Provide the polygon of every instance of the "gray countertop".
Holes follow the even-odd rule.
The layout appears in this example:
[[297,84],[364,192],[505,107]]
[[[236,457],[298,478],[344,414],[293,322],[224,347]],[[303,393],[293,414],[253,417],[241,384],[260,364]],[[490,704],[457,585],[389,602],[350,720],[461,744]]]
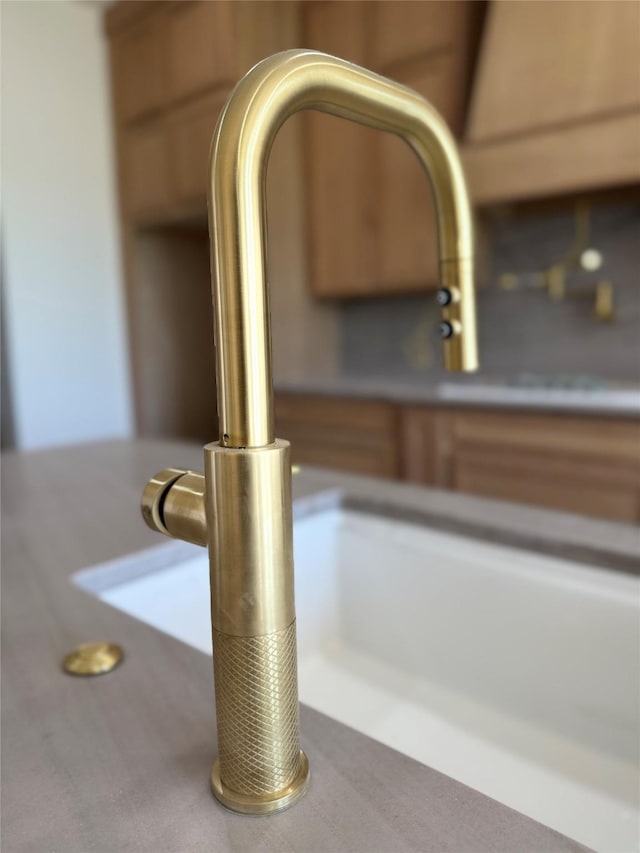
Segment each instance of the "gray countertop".
[[[246,818],[226,812],[213,801],[207,780],[215,749],[215,722],[211,658],[92,598],[70,583],[70,576],[78,570],[158,543],[158,536],[144,527],[138,512],[139,495],[149,475],[168,465],[202,468],[201,449],[178,443],[136,441],[101,443],[3,458],[2,547],[2,703],[3,745],[2,766],[3,846],[5,853],[54,851],[86,853],[216,851],[354,851],[392,853],[423,851],[567,851],[585,848],[487,797],[308,708],[301,707],[302,742],[312,764],[312,783],[307,797],[293,809],[267,818]],[[593,561],[614,559],[628,569],[638,544],[632,528],[379,481],[324,472],[305,471],[294,480],[298,512],[327,495],[409,517],[415,513],[439,526],[454,526],[565,553],[590,553]],[[61,658],[76,644],[98,639],[118,642],[125,648],[125,662],[110,675],[94,679],[75,679],[61,672]]]
[[612,383],[598,387],[554,387],[550,384],[520,383],[513,379],[505,380],[480,375],[461,377],[454,374],[448,379],[438,378],[370,377],[340,374],[332,377],[308,378],[292,381],[280,381],[276,383],[276,391],[284,393],[309,394],[383,400],[409,404],[466,406],[544,411],[577,414],[634,417],[640,416],[640,388],[630,385]]

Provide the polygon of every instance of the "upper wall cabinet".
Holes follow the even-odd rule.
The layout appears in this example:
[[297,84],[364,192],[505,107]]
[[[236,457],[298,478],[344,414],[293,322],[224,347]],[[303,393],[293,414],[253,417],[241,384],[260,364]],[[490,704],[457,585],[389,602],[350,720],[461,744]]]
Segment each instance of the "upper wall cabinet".
[[640,180],[640,7],[639,3],[602,0],[580,3],[557,0],[551,4],[527,0],[517,3],[495,0],[490,5],[475,79],[466,140],[465,160],[473,198],[482,204],[597,188]]
[[[365,295],[374,287],[377,267],[376,250],[376,157],[375,144],[376,132],[345,120],[317,112],[310,112],[305,116],[308,208],[311,279],[313,292],[318,296]],[[363,2],[310,2],[303,6],[306,44],[310,47],[364,65],[367,58],[366,15],[368,5]]]
[[140,224],[204,215],[206,204],[208,156],[216,121],[233,85],[259,60],[299,42],[292,34],[298,30],[290,23],[297,20],[293,5],[274,2],[234,2],[230,0],[127,0],[110,7],[106,19],[111,46],[115,114],[122,184],[121,193],[124,214]]
[[[312,289],[317,296],[349,297],[421,290],[438,285],[436,224],[429,184],[412,150],[397,138],[324,115],[310,114],[307,125],[307,142]],[[302,4],[307,46],[354,61],[420,91],[443,115],[456,135],[460,133],[464,124],[469,78],[483,3],[376,2],[307,2]]]
[[195,2],[175,4],[168,10],[167,65],[169,92],[172,99],[178,100],[217,86],[231,85],[235,84],[236,54],[234,47],[234,21],[232,5],[227,2],[212,2],[202,0]]
[[112,53],[114,74],[114,94],[117,114],[125,121],[136,119],[154,112],[163,107],[166,100],[166,79],[164,61],[166,46],[166,35],[165,20],[163,16],[154,15],[133,23],[113,43]]
[[168,141],[164,120],[157,118],[153,118],[127,128],[123,140],[123,161],[122,166],[124,201],[128,209],[138,216],[151,219],[163,213],[170,206],[172,198],[170,178]]
[[206,180],[211,142],[216,123],[227,96],[227,91],[200,97],[194,102],[173,111],[168,121],[169,126],[168,135],[171,164],[171,175],[174,197],[178,203],[194,204],[204,203],[207,189]]

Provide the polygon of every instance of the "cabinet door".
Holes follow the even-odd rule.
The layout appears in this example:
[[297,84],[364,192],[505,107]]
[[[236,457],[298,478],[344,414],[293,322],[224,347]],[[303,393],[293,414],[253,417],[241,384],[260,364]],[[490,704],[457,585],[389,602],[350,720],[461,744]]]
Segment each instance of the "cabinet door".
[[415,406],[405,406],[401,413],[401,457],[400,461],[402,478],[409,482],[428,485],[441,488],[451,488],[451,473],[450,418],[449,412],[435,407]]
[[[341,296],[374,293],[377,273],[376,184],[377,132],[338,118],[310,111],[305,118],[305,131],[309,201],[310,264],[312,291],[319,296]],[[367,3],[310,2],[304,5],[306,41],[309,47],[366,65],[367,51]]]
[[112,57],[114,75],[116,112],[119,119],[126,122],[153,113],[164,106],[166,99],[165,70],[166,20],[164,13],[157,13],[147,17],[114,39]]
[[372,65],[382,72],[389,72],[393,66],[440,54],[450,56],[461,49],[462,28],[473,4],[462,2],[417,2],[402,0],[392,2],[384,1],[373,4],[370,10],[373,22]]
[[416,90],[434,105],[446,121],[454,136],[460,137],[464,129],[474,59],[482,25],[484,4],[465,0],[457,2],[405,2],[381,2],[374,4],[372,13],[371,63],[376,70]]
[[207,0],[198,0],[198,2],[183,2],[172,7],[168,17],[168,50],[167,57],[169,90],[172,100],[181,99],[210,88],[235,82],[236,72],[233,21],[233,3],[222,0],[211,2]]
[[125,132],[123,139],[125,206],[133,217],[152,217],[167,211],[172,202],[169,174],[169,161],[166,128],[164,119],[155,119],[132,127]]
[[640,521],[640,427],[630,420],[492,411],[415,406],[403,408],[401,423],[402,445],[401,468],[403,479],[486,497],[628,522]]
[[478,142],[524,134],[555,126],[590,120],[602,115],[637,109],[640,104],[640,83],[638,65],[640,50],[640,6],[634,2],[611,2],[607,0],[594,0],[590,2],[516,3],[499,0],[491,4],[475,85],[468,140]]
[[[423,290],[436,287],[439,281],[438,258],[438,239],[434,203],[429,181],[417,157],[404,141],[388,134],[382,134],[377,142],[379,150],[379,260],[376,283],[379,291]],[[417,90],[437,106],[447,98],[446,81],[439,68],[439,62],[435,60],[433,66],[413,73],[398,73],[394,76],[401,83]]]
[[605,470],[577,464],[558,466],[540,454],[530,454],[514,457],[460,454],[456,458],[454,472],[454,487],[459,491],[486,497],[541,506],[546,508],[630,523],[635,523],[640,519],[638,491],[631,482],[623,483],[611,478]]
[[[381,2],[374,5],[373,20],[372,59],[377,69],[423,95],[440,113],[456,137],[462,133],[467,100],[470,66],[479,23],[479,4],[467,3]],[[399,139],[385,135],[380,138],[380,253],[378,287],[382,291],[425,289],[438,286],[438,251],[435,212],[431,190],[425,175],[413,152]]]
[[582,418],[548,415],[460,412],[452,416],[451,427],[452,455],[452,485],[454,489],[481,495],[628,522],[637,521],[640,517],[640,429],[632,421],[598,418]]
[[393,406],[384,402],[352,400],[319,396],[278,394],[275,403],[277,434],[291,442],[293,459],[296,464],[314,465],[376,476],[398,477],[398,451],[396,439],[397,412]]
[[208,163],[212,137],[218,117],[226,99],[226,91],[202,98],[195,103],[174,111],[169,122],[169,133],[174,196],[178,202],[205,205],[207,194]]
[[[413,152],[398,137],[349,125],[337,119],[313,115],[308,124],[310,219],[313,291],[318,295],[352,296],[377,295],[427,289],[438,285],[438,252],[433,205],[429,183]],[[436,106],[456,134],[461,131],[465,112],[471,49],[477,27],[476,3],[325,3],[304,4],[309,46],[356,61],[383,73],[420,92]]]

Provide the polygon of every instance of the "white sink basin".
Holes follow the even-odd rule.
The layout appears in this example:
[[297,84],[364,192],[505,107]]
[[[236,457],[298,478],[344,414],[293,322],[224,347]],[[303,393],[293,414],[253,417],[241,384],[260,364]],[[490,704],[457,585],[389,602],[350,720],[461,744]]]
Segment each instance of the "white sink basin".
[[[304,517],[295,523],[296,596],[298,623],[300,698],[304,703],[600,851],[624,851],[638,849],[638,786],[640,586],[636,578],[504,546],[494,545],[400,521],[334,508]],[[106,602],[211,655],[207,554],[202,549],[169,541],[149,551],[78,573],[74,581]]]

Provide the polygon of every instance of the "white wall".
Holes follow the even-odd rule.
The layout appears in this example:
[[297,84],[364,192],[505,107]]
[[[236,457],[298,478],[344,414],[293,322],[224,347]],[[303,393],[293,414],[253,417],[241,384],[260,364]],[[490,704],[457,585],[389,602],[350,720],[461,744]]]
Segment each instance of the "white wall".
[[5,324],[16,445],[24,449],[131,434],[132,422],[124,309],[117,227],[115,168],[111,129],[107,45],[102,33],[102,4],[19,0],[1,4],[2,199],[3,213],[2,233]]

